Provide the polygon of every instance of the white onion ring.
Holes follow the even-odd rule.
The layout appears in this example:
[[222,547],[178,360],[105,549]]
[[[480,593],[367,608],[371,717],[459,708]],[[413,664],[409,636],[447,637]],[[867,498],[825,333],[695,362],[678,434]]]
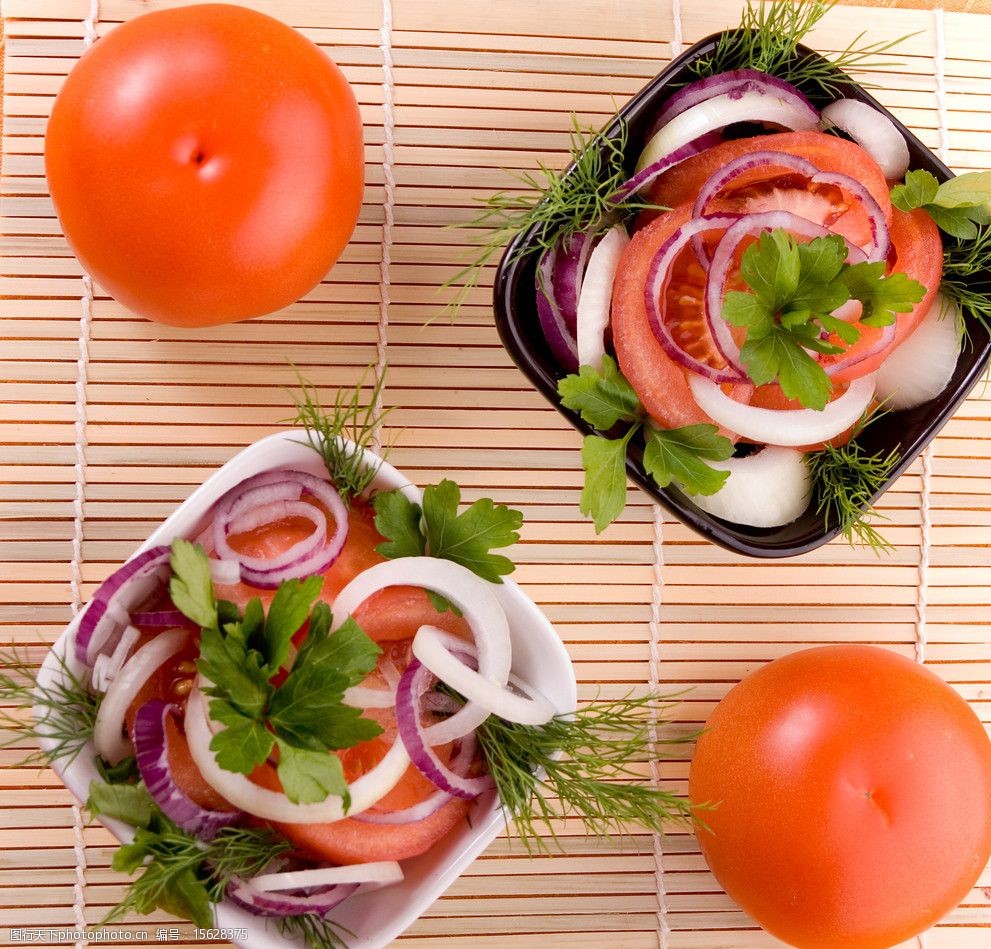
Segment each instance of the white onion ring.
[[140,632],[133,626],[127,625],[112,655],[98,654],[93,666],[92,683],[94,689],[98,692],[106,692],[111,682],[121,670],[141,636]]
[[404,876],[400,865],[394,861],[379,861],[358,864],[265,874],[254,877],[250,880],[252,887],[263,892],[277,892],[352,883],[356,883],[378,887],[391,885],[402,881]]
[[131,742],[123,735],[126,712],[136,694],[161,665],[183,648],[190,632],[185,629],[170,629],[159,634],[136,651],[110,685],[102,701],[95,721],[93,741],[96,752],[112,765],[120,762],[132,751]]
[[235,585],[239,583],[241,578],[241,565],[237,560],[209,558],[209,565],[212,581],[219,585]]
[[838,99],[824,108],[820,125],[823,129],[834,126],[845,132],[877,162],[888,181],[902,179],[908,170],[910,159],[907,143],[901,133],[888,117],[868,104],[852,99]]
[[[478,653],[479,673],[501,687],[506,686],[511,666],[511,646],[508,623],[504,610],[488,583],[464,567],[451,561],[430,557],[408,557],[394,559],[375,565],[359,574],[339,593],[332,606],[335,630],[369,597],[380,590],[394,586],[415,586],[431,590],[444,596],[460,609],[473,634]],[[486,710],[469,701],[458,713],[425,729],[425,736],[431,745],[446,743],[473,731],[489,714]]]
[[826,405],[822,411],[807,408],[790,410],[767,409],[743,404],[730,399],[717,385],[699,376],[691,375],[688,380],[691,390],[700,407],[718,424],[744,437],[760,443],[790,447],[795,447],[827,441],[843,432],[858,420],[871,402],[875,389],[874,376],[867,375],[854,380],[843,395]]
[[579,365],[589,365],[600,372],[605,351],[605,331],[609,324],[612,290],[619,261],[630,239],[624,226],[620,224],[613,227],[604,235],[590,255],[582,283],[578,301],[576,322],[577,352]]
[[412,643],[412,654],[435,676],[470,701],[474,702],[505,721],[534,726],[544,725],[554,717],[556,710],[552,703],[531,687],[527,686],[528,696],[516,694],[482,676],[450,652],[445,632],[432,626],[425,625],[420,627]]
[[381,689],[357,685],[349,688],[344,692],[343,703],[350,706],[361,709],[372,708],[391,708],[395,706],[396,698],[396,693],[394,688]]
[[375,767],[350,784],[351,806],[345,814],[342,797],[328,796],[323,802],[308,804],[293,804],[283,793],[264,788],[252,782],[244,775],[221,768],[209,746],[213,736],[209,726],[206,701],[199,682],[191,692],[187,703],[185,719],[186,736],[191,754],[204,780],[234,806],[243,811],[268,820],[285,823],[326,823],[344,819],[372,807],[399,783],[410,762],[402,741],[397,737],[391,748]]

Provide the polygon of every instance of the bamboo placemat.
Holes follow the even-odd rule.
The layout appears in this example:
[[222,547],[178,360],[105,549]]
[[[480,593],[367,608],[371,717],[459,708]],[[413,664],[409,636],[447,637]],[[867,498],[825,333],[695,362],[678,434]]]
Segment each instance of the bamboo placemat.
[[[563,165],[571,113],[596,126],[686,44],[739,20],[738,0],[678,4],[653,0],[395,0],[277,1],[251,3],[301,28],[344,68],[360,101],[366,129],[367,197],[353,242],[326,281],[304,300],[275,316],[229,327],[181,332],[136,319],[85,280],[61,235],[46,189],[40,152],[52,97],[83,48],[87,28],[100,36],[128,17],[172,3],[164,0],[3,0],[6,33],[0,289],[0,621],[4,637],[42,651],[98,583],[212,470],[285,418],[291,361],[326,391],[354,384],[363,366],[388,358],[393,461],[421,484],[452,475],[471,499],[486,495],[522,508],[526,517],[516,576],[556,625],[574,657],[583,697],[657,688],[688,691],[673,728],[694,731],[732,684],[765,661],[813,643],[869,641],[926,659],[987,719],[990,715],[991,487],[983,469],[991,454],[991,406],[980,387],[939,438],[928,464],[916,464],[882,502],[893,553],[880,559],[838,542],[794,562],[760,563],[726,553],[665,518],[636,490],[622,519],[598,539],[578,513],[579,438],[530,387],[502,350],[493,326],[488,285],[472,294],[456,323],[434,319],[446,298],[434,289],[460,266],[466,234],[441,226],[469,219],[474,198],[515,184],[507,170]],[[564,821],[561,855],[531,858],[500,838],[402,940],[413,946],[512,946],[710,949],[777,946],[739,911],[712,880],[691,837],[676,830],[661,842],[639,832],[596,843]],[[991,146],[991,23],[972,13],[841,7],[811,40],[820,50],[839,50],[865,28],[879,38],[920,31],[906,46],[902,64],[879,75],[879,98],[960,170],[986,167]],[[111,838],[99,827],[84,827],[69,795],[51,772],[15,767],[18,750],[0,754],[0,945],[11,945],[11,927],[95,926],[122,892],[122,879],[109,870]],[[961,907],[924,938],[928,947],[987,947],[991,941],[991,873],[986,873]],[[659,780],[684,792],[687,759],[662,762]],[[124,924],[133,934],[156,929],[170,924],[164,914]]]

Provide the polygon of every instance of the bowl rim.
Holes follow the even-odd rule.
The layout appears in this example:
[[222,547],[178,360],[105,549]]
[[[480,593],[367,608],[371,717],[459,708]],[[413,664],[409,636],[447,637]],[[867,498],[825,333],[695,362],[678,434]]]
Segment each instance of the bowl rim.
[[[511,821],[492,790],[479,799],[470,818],[423,855],[403,862],[419,871],[422,879],[352,896],[331,917],[354,931],[347,944],[354,949],[377,949],[388,944],[410,926],[444,892]],[[246,478],[263,471],[295,466],[326,477],[321,458],[300,436],[300,430],[282,430],[250,444],[213,473],[174,510],[127,559],[178,536],[195,537],[206,523],[210,510],[219,498]],[[519,650],[532,667],[539,652],[540,668],[531,668],[524,674],[541,683],[541,690],[563,712],[572,712],[577,705],[577,685],[571,657],[553,626],[533,600],[510,577],[490,586],[507,613],[514,644],[514,663]],[[303,942],[280,935],[274,923],[224,900],[214,906],[216,926],[228,932],[235,944],[254,949],[303,949]],[[36,680],[41,689],[63,679],[68,669],[78,674],[82,669],[71,646],[85,609],[80,610],[46,653]],[[95,752],[90,741],[71,762],[55,759],[50,766],[80,803],[85,803],[91,781],[101,779],[95,765]],[[397,469],[368,449],[362,449],[365,464],[379,465],[369,491],[398,489],[412,501],[422,501],[422,491]],[[123,843],[133,840],[134,828],[123,822],[100,815],[95,818]],[[397,902],[396,895],[410,891],[405,909],[382,913],[376,904]],[[52,752],[55,742],[41,738],[42,751]],[[435,858],[441,849],[450,857],[442,862]],[[357,928],[359,923],[369,924],[366,933]]]
[[[714,517],[699,508],[677,487],[659,488],[642,466],[642,449],[634,438],[626,455],[627,476],[674,517],[706,539],[734,552],[761,559],[780,559],[808,553],[841,535],[840,524],[824,527],[799,541],[775,540],[766,529],[749,528]],[[534,240],[541,226],[536,224],[512,238],[499,261],[492,289],[496,325],[503,343],[514,362],[535,387],[582,435],[603,434],[561,404],[556,383],[565,373],[558,367],[546,368],[531,350],[516,311],[514,294],[528,258],[533,258]],[[991,341],[981,326],[969,326],[985,339],[964,347],[958,360],[956,376],[967,359],[971,364],[962,377],[928,404],[938,403],[938,409],[929,416],[921,432],[906,443],[897,443],[900,459],[881,488],[861,508],[870,509],[923,452],[964,401],[979,380],[991,352]],[[715,32],[693,44],[658,72],[603,126],[602,135],[615,138],[624,120],[628,126],[658,100],[672,82],[680,82],[688,65],[711,52],[721,38],[741,32],[740,27]],[[913,151],[922,155],[929,169],[942,181],[955,176],[945,163],[856,81],[850,77],[841,94],[867,103],[890,119]],[[811,48],[798,44],[795,57],[826,58]],[[574,172],[574,161],[563,172],[564,177]],[[637,153],[628,147],[627,164]]]

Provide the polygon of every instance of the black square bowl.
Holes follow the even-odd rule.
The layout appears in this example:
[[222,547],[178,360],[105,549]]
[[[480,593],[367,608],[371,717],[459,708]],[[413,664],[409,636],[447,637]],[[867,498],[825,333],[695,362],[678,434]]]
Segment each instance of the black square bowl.
[[[496,274],[494,296],[496,323],[507,351],[535,386],[581,434],[589,434],[595,430],[560,402],[557,383],[566,373],[554,358],[541,332],[533,287],[538,254],[527,251],[535,247],[536,227],[518,235],[507,247]],[[726,522],[701,510],[675,486],[660,490],[643,468],[641,444],[633,440],[628,451],[627,468],[629,477],[668,511],[704,537],[728,549],[758,558],[782,558],[802,554],[825,544],[841,532],[838,524],[826,525],[814,497],[805,513],[796,521],[778,528],[753,528]],[[991,350],[991,341],[984,326],[973,321],[968,325],[970,341],[964,348],[950,383],[937,398],[915,409],[890,413],[872,423],[858,439],[869,453],[899,449],[900,461],[871,504],[912,464],[958,408],[980,377]],[[711,53],[723,33],[717,33],[700,41],[674,60],[619,111],[605,131],[607,137],[616,137],[624,120],[627,127],[627,167],[631,175],[651,123],[667,97],[682,85],[696,78],[688,66]],[[844,95],[867,103],[890,117],[905,138],[910,152],[910,168],[928,170],[941,181],[953,176],[949,169],[906,128],[858,85],[851,83],[842,90]],[[991,291],[991,274],[975,275],[974,288]],[[814,51],[800,45],[797,57],[819,57]]]

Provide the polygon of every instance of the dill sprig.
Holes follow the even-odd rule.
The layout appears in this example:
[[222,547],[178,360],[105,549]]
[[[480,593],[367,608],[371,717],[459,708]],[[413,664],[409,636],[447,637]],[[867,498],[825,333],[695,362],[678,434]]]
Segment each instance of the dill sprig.
[[499,192],[480,200],[481,212],[469,223],[457,226],[485,232],[475,243],[478,250],[475,260],[442,284],[444,290],[457,285],[458,289],[447,310],[454,315],[477,284],[485,267],[517,235],[536,227],[532,240],[516,249],[514,260],[531,253],[544,251],[601,222],[619,219],[638,210],[657,207],[636,197],[617,202],[612,200],[629,176],[623,165],[628,135],[626,124],[621,120],[615,137],[582,128],[573,116],[569,148],[572,168],[563,174],[540,163],[538,172],[513,173],[526,192]]
[[966,338],[966,320],[971,319],[979,323],[991,334],[991,299],[988,275],[991,270],[991,227],[982,227],[973,239],[955,239],[953,243],[943,249],[943,275],[939,291],[958,305],[963,318],[960,326],[961,335]]
[[0,726],[11,733],[0,743],[0,747],[8,747],[26,740],[37,742],[42,739],[53,746],[50,751],[35,750],[27,755],[20,764],[49,763],[57,760],[71,763],[91,740],[101,697],[90,692],[87,683],[72,669],[65,656],[58,656],[60,678],[45,689],[38,689],[37,668],[15,648],[0,651],[0,703],[27,710],[27,716],[16,715],[6,710],[0,711]]
[[341,934],[351,932],[327,919],[312,915],[284,917],[278,921],[280,932],[289,939],[302,939],[309,949],[345,949],[346,943]]
[[872,548],[878,554],[893,550],[893,545],[885,539],[870,521],[871,517],[883,517],[871,504],[872,499],[888,478],[900,459],[898,447],[892,449],[886,454],[880,451],[870,455],[858,442],[859,436],[867,426],[881,416],[884,412],[874,412],[865,415],[858,421],[848,442],[839,447],[827,445],[820,450],[809,454],[810,473],[813,486],[818,495],[817,513],[822,515],[827,530],[837,525],[851,546],[858,544]]
[[[377,474],[378,465],[367,465],[362,450],[373,448],[381,425],[392,408],[381,409],[381,396],[385,379],[385,369],[375,378],[367,405],[362,404],[365,381],[373,370],[369,366],[362,375],[353,391],[338,390],[331,408],[325,409],[321,403],[317,389],[297,372],[301,393],[289,392],[297,413],[289,422],[304,427],[308,445],[320,455],[331,479],[346,504],[366,490]],[[384,458],[389,450],[385,445],[377,451]],[[351,440],[354,445],[344,444],[341,437]]]
[[880,59],[912,34],[895,39],[863,43],[866,32],[862,32],[843,50],[828,59],[817,56],[800,56],[796,48],[838,0],[781,0],[774,2],[753,3],[749,0],[741,15],[740,32],[722,35],[711,54],[691,62],[689,69],[700,78],[735,69],[750,68],[768,73],[795,85],[805,93],[835,98],[851,80],[848,73],[899,64]]
[[[569,815],[579,818],[588,834],[606,836],[618,831],[624,833],[631,822],[653,832],[664,833],[670,821],[691,825],[694,811],[688,800],[666,790],[644,783],[634,764],[660,757],[660,745],[694,741],[695,735],[662,740],[654,738],[655,717],[669,704],[668,699],[652,694],[643,697],[596,701],[578,710],[573,716],[557,716],[543,726],[519,725],[491,716],[478,727],[477,735],[500,798],[528,852],[550,849],[538,823],[557,841],[553,820]],[[557,810],[553,797],[561,803]]]

